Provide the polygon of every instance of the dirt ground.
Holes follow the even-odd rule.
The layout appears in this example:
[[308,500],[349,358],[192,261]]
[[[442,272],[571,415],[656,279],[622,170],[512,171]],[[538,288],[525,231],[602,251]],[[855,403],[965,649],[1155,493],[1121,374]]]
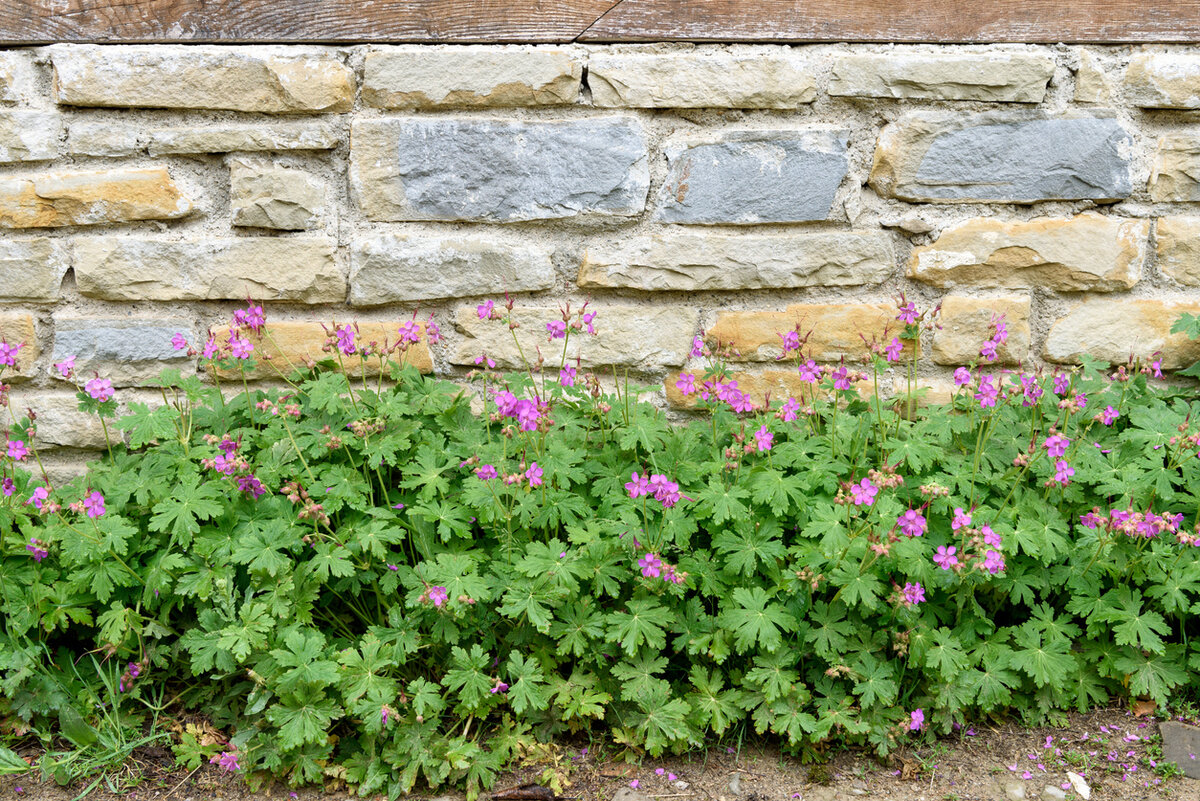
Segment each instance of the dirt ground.
[[[672,798],[681,801],[917,801],[1045,801],[1082,798],[1068,780],[1067,770],[1081,775],[1093,800],[1166,801],[1200,801],[1200,781],[1185,778],[1155,758],[1161,753],[1156,719],[1114,709],[1071,716],[1065,728],[1022,728],[1015,724],[969,727],[929,745],[900,751],[884,764],[865,752],[841,752],[819,765],[807,765],[770,748],[752,744],[715,746],[682,756],[629,763],[619,759],[615,748],[597,743],[565,743],[549,747],[532,763],[502,777],[493,790],[546,781],[550,771],[568,783],[562,795],[584,801],[643,801]],[[211,801],[340,801],[354,797],[343,788],[307,788],[295,790],[275,783],[253,793],[237,777],[208,764],[193,774],[174,768],[169,751],[160,748],[133,761],[118,773],[100,781],[86,797],[100,801]],[[63,788],[30,775],[0,777],[0,801],[69,801],[80,797],[91,781]],[[452,793],[437,801],[460,798]],[[414,793],[414,799],[433,795]]]

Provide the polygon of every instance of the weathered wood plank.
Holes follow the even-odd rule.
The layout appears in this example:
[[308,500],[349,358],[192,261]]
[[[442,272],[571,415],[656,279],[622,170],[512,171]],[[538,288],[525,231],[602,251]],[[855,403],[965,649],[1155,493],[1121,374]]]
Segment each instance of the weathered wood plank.
[[58,42],[220,42],[224,43],[255,42],[569,42],[616,4],[617,0],[0,0],[0,44],[13,45]]
[[580,36],[580,41],[599,42],[680,40],[693,41],[747,41],[990,42],[1200,42],[1200,0],[983,0],[623,0]]
[[0,0],[0,45],[16,45],[55,42],[329,42],[520,42],[727,41],[802,42],[833,41],[958,42],[1200,42],[1200,0],[889,0]]

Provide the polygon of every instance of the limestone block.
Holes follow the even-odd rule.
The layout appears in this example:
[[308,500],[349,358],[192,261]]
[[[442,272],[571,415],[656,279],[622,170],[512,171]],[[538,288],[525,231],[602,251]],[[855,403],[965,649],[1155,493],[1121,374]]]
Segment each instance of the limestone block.
[[[171,339],[180,332],[190,341],[194,341],[193,320],[185,317],[163,318],[99,318],[56,315],[53,360],[59,362],[74,354],[76,375],[91,377],[93,372],[112,381],[115,386],[130,386],[143,384],[158,377],[163,369],[172,368],[190,372],[193,366],[185,351],[176,351]],[[58,371],[52,371],[54,378],[60,378]]]
[[0,228],[24,228],[111,224],[144,220],[168,220],[183,217],[192,211],[192,204],[181,192],[165,168],[155,168],[76,172],[53,172],[0,180]]
[[1098,300],[1082,303],[1052,325],[1045,342],[1043,356],[1048,361],[1062,363],[1076,362],[1084,354],[1114,364],[1123,364],[1132,356],[1148,359],[1156,352],[1160,352],[1163,369],[1178,369],[1189,366],[1200,359],[1200,342],[1190,340],[1182,334],[1173,334],[1169,331],[1179,315],[1185,313],[1200,314],[1200,303],[1193,301],[1175,301],[1142,299]]
[[305,230],[316,226],[325,206],[326,188],[323,180],[305,171],[274,164],[264,164],[254,161],[234,160],[230,163],[231,179],[231,202],[234,226],[267,228],[283,230]]
[[1007,342],[996,347],[997,360],[989,363],[996,365],[1013,365],[1027,360],[1030,346],[1030,317],[1031,299],[1027,293],[990,297],[948,295],[941,300],[940,328],[933,333],[932,360],[941,365],[964,365],[972,362],[987,363],[981,356],[980,349],[984,342],[991,339],[995,332],[994,320],[1002,320],[1008,332]]
[[984,51],[970,52],[953,51],[930,52],[899,49],[885,53],[849,53],[834,60],[828,91],[833,96],[918,99],[965,100],[1036,103],[1041,102],[1055,67],[1054,59],[1043,51],[1009,52]]
[[182,126],[157,129],[148,133],[148,148],[151,155],[197,154],[210,153],[309,150],[329,150],[337,147],[341,139],[336,126],[328,121],[306,121],[302,122],[279,122],[258,124],[225,123],[209,126]]
[[0,163],[7,163],[51,160],[61,155],[63,148],[62,142],[64,130],[61,117],[55,113],[32,111],[0,111]]
[[1126,99],[1135,105],[1146,108],[1190,109],[1200,108],[1200,56],[1180,53],[1144,53],[1133,56],[1125,73]]

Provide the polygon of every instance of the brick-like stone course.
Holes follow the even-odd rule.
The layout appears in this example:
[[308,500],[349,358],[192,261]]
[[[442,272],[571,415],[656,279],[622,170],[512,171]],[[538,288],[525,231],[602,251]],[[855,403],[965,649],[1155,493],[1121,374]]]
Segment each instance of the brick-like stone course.
[[1200,286],[1200,216],[1173,216],[1158,219],[1156,227],[1157,268],[1165,277],[1186,286]]
[[[339,356],[332,347],[327,349],[332,324],[315,321],[270,320],[262,336],[248,334],[252,347],[253,366],[245,371],[248,378],[259,379],[288,377],[297,369],[305,369],[309,364],[327,360],[337,361]],[[400,322],[356,322],[356,355],[340,355],[340,365],[352,376],[378,376],[380,371],[380,362],[376,356],[365,360],[361,355],[362,346],[372,342],[391,345],[397,343]],[[392,353],[392,360],[415,367],[423,373],[431,373],[434,365],[431,352],[424,336],[425,326],[421,324],[422,341],[409,347],[403,354]],[[226,369],[217,371],[222,378],[241,378],[241,369]],[[219,345],[228,345],[229,333],[226,329],[217,336]],[[350,320],[340,320],[343,325]]]
[[326,188],[324,181],[308,172],[280,165],[239,159],[231,162],[231,201],[234,225],[282,230],[304,230],[316,227],[325,206]]
[[[176,351],[171,342],[176,333],[182,333],[190,341],[195,342],[192,319],[183,317],[159,318],[95,318],[55,315],[52,361],[59,362],[72,355],[76,356],[75,369],[77,375],[90,378],[94,372],[112,380],[115,386],[132,386],[144,384],[157,377],[167,367],[190,371],[194,366],[183,351]],[[60,377],[56,371],[51,373],[56,378]]]
[[111,224],[150,220],[169,220],[184,217],[192,211],[193,205],[172,179],[165,167],[140,169],[119,169],[91,172],[55,172],[0,179],[0,228],[38,228]]
[[830,95],[847,97],[985,101],[1039,103],[1044,98],[1047,85],[1054,73],[1054,59],[1046,52],[994,53],[918,52],[903,50],[898,52],[847,54],[834,59],[828,90]]
[[1160,202],[1189,202],[1200,201],[1200,136],[1193,134],[1170,134],[1159,138],[1155,152],[1149,187],[1151,199]]
[[581,121],[553,122],[518,122],[466,119],[393,119],[356,121],[351,134],[351,182],[367,218],[381,221],[426,220],[508,222],[562,218],[583,215],[631,216],[643,211],[649,186],[647,142],[640,125],[631,119],[606,117]]
[[[712,347],[718,344],[734,349],[738,361],[773,361],[782,354],[781,334],[798,328],[801,337],[809,336],[802,350],[804,357],[823,362],[835,362],[843,358],[860,357],[864,350],[863,337],[886,344],[905,327],[895,319],[897,312],[895,305],[872,303],[831,303],[827,304],[795,304],[782,311],[721,311],[717,315],[715,324],[705,332],[707,341]],[[905,350],[911,354],[912,343],[905,343]]]
[[42,237],[13,237],[0,240],[0,301],[53,301],[59,299],[61,285],[65,274],[70,265],[70,246],[67,240]]
[[828,219],[836,191],[847,174],[849,164],[846,149],[849,131],[787,130],[737,132],[710,143],[676,144],[665,149],[669,162],[668,174],[660,192],[656,219],[664,222],[694,224],[748,224],[814,221]]
[[21,382],[34,376],[36,364],[41,353],[36,322],[32,314],[21,312],[12,312],[0,310],[0,342],[11,344],[23,344],[16,357],[17,365],[5,367],[1,380],[6,383]]
[[695,233],[689,231],[630,239],[587,250],[578,276],[581,288],[622,288],[682,291],[851,286],[883,282],[893,273],[895,256],[890,235],[882,231],[834,231],[790,234],[746,235]]
[[64,130],[61,117],[57,114],[33,111],[0,111],[0,163],[8,163],[52,160],[62,154]]
[[1135,105],[1145,108],[1176,109],[1191,109],[1200,108],[1200,55],[1192,53],[1144,53],[1133,56],[1125,72],[1125,91],[1127,100]]
[[147,150],[152,155],[202,154],[235,152],[329,150],[336,148],[343,138],[333,123],[325,121],[287,121],[261,124],[232,123],[204,126],[182,126],[157,129],[149,132]]
[[987,363],[981,356],[980,349],[985,341],[992,339],[996,330],[996,321],[1002,321],[1007,331],[1007,341],[996,348],[996,365],[1011,365],[1026,361],[1029,356],[1031,336],[1030,323],[1031,299],[1028,294],[1010,294],[987,297],[948,295],[942,299],[939,327],[934,333],[931,353],[932,361],[942,365],[960,365],[974,362]]
[[1152,354],[1161,353],[1162,369],[1174,370],[1189,366],[1200,360],[1200,342],[1189,340],[1182,334],[1169,333],[1172,326],[1181,313],[1200,314],[1200,302],[1150,299],[1096,300],[1080,304],[1053,324],[1046,339],[1042,355],[1048,362],[1071,363],[1086,355],[1114,364],[1125,364],[1132,356],[1148,361]]

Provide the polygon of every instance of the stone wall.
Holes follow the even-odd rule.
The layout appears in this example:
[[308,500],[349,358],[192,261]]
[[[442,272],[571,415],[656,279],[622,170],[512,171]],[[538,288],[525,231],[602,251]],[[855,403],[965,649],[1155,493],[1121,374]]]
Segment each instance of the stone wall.
[[195,369],[170,343],[178,331],[195,343],[249,296],[264,301],[280,347],[291,359],[321,355],[324,322],[357,320],[386,332],[418,310],[437,314],[446,341],[413,355],[422,369],[461,377],[482,351],[510,363],[515,353],[505,326],[479,322],[474,306],[507,290],[517,298],[525,344],[536,346],[561,302],[591,299],[600,335],[582,351],[595,365],[614,366],[662,389],[663,403],[684,404],[671,385],[699,332],[738,346],[743,387],[786,394],[795,377],[772,363],[780,348],[775,331],[803,325],[815,356],[829,362],[861,353],[859,336],[895,331],[895,297],[902,291],[924,307],[942,303],[942,327],[923,341],[915,369],[924,382],[941,388],[954,366],[975,359],[994,312],[1005,314],[1012,336],[1000,353],[1003,364],[1068,364],[1084,353],[1113,361],[1162,350],[1165,368],[1191,364],[1200,351],[1168,330],[1180,310],[1200,311],[1200,65],[1196,48],[989,46],[458,46],[266,47],[59,45],[0,52],[0,336],[25,343],[13,392],[14,406],[38,411],[40,439],[64,466],[103,444],[102,432],[72,411],[71,389],[50,367],[56,359],[75,353],[80,371],[112,378],[124,400],[154,396],[139,386],[165,366]]

